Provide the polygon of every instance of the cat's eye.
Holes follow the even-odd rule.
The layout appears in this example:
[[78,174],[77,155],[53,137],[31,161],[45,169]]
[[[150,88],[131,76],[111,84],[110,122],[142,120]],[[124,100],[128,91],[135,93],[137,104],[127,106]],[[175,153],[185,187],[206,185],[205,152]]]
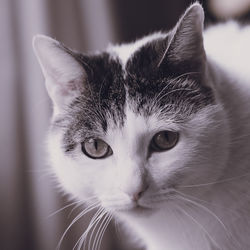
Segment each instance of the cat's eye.
[[82,142],[81,147],[82,145],[82,152],[87,156],[93,159],[101,159],[105,158],[109,156],[113,153],[111,148],[107,143],[100,139],[92,139],[92,138]]
[[150,149],[154,151],[159,152],[168,150],[172,148],[176,145],[178,141],[179,135],[177,132],[169,131],[163,131],[156,133],[153,137],[150,144]]

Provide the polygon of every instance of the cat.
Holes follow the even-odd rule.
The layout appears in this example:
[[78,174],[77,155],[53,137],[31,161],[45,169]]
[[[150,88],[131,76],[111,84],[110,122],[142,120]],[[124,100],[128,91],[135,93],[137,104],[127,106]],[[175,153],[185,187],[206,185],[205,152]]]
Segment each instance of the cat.
[[[133,43],[109,46],[107,50],[89,55],[79,53],[68,48],[54,39],[41,35],[35,36],[32,44],[46,80],[46,87],[53,103],[53,115],[48,140],[48,148],[52,170],[56,176],[61,187],[75,199],[88,205],[89,209],[100,208],[88,229],[103,218],[103,231],[112,218],[120,222],[132,235],[139,245],[148,250],[209,250],[213,249],[232,250],[250,250],[250,139],[250,93],[249,52],[250,28],[230,22],[203,30],[204,14],[202,6],[198,3],[194,3],[187,9],[173,29],[166,33],[158,32],[138,40]],[[101,236],[93,244],[92,249],[99,247]],[[79,250],[86,236],[87,231],[79,241]]]

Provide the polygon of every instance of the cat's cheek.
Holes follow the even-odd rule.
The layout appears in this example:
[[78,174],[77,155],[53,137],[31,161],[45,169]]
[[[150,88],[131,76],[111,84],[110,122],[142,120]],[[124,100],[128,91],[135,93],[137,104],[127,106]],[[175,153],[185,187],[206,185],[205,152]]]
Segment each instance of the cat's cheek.
[[165,188],[171,186],[177,187],[180,186],[210,182],[217,180],[224,168],[227,159],[228,149],[226,148],[228,137],[228,131],[227,124],[221,121],[224,121],[223,114],[221,107],[212,108],[205,109],[199,114],[198,114],[180,130],[180,137],[178,142],[175,147],[168,151],[159,153],[154,153],[149,160],[149,164],[147,169],[158,188]]
[[149,159],[148,163],[146,167],[149,174],[153,180],[150,182],[153,182],[157,189],[166,188],[167,188],[171,186],[174,186],[178,180],[177,178],[176,180],[176,174],[183,171],[181,170],[185,167],[184,164],[186,160],[188,154],[186,145],[182,135],[174,148],[164,152],[157,152],[153,154],[152,155]]
[[88,196],[95,197],[96,200],[100,201],[100,196],[106,193],[109,194],[110,190],[116,189],[114,185],[115,181],[114,172],[112,166],[112,161],[108,159],[101,159],[99,160],[91,159],[83,155],[80,160],[74,162],[73,167],[74,164],[75,169],[73,170],[75,173],[74,179],[76,184],[78,188],[78,196],[84,198],[84,194],[88,193]]
[[[87,193],[89,197],[93,197],[97,200],[101,200],[99,198],[99,194],[102,193],[107,190],[110,189],[110,184],[114,183],[112,181],[114,178],[110,169],[110,165],[107,161],[103,160],[84,159],[86,160],[76,163],[75,167],[78,168],[75,172],[76,174],[75,179],[78,183],[79,191],[79,196],[81,196],[83,200],[85,198],[83,195]],[[78,167],[81,166],[81,168]]]
[[93,187],[93,182],[90,178],[86,178],[86,176],[91,176],[88,172],[83,169],[79,169],[78,163],[70,160],[64,159],[64,166],[54,165],[54,168],[59,181],[66,190],[72,194],[78,197],[79,199],[84,200],[88,198],[93,195],[93,190],[92,185]]
[[50,164],[53,172],[57,178],[58,182],[64,191],[71,193],[75,197],[79,199],[84,200],[93,194],[92,193],[91,186],[92,186],[90,178],[86,178],[86,176],[90,176],[92,171],[89,167],[84,166],[88,166],[87,162],[82,161],[64,153],[61,144],[61,135],[58,133],[54,133],[49,135],[47,142],[49,151]]
[[218,179],[223,171],[228,158],[228,150],[227,146],[229,137],[228,132],[229,130],[224,116],[224,112],[220,106],[213,107],[211,106],[196,115],[186,126],[187,135],[185,141],[186,146],[182,150],[181,157],[186,154],[185,165],[183,169],[184,178],[180,184],[185,185],[196,184],[208,182],[212,182]]

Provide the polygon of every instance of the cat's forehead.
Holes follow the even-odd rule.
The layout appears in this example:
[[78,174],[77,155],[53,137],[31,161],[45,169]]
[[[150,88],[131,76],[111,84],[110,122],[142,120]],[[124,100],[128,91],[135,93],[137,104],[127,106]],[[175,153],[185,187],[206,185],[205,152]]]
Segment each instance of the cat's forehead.
[[144,138],[151,134],[155,134],[157,131],[169,129],[172,130],[178,129],[178,125],[174,123],[174,121],[170,115],[163,120],[159,119],[159,114],[155,113],[150,115],[139,114],[135,112],[130,106],[126,105],[124,112],[124,116],[123,125],[119,127],[117,125],[112,119],[109,120],[108,125],[107,136],[111,137],[115,137],[117,135],[122,138],[129,138],[129,141],[137,140],[140,137]]
[[[124,110],[125,104],[130,106],[135,113],[144,113],[144,115],[149,115],[160,109],[165,113],[168,111],[172,112],[181,111],[185,108],[184,114],[187,115],[188,107],[190,108],[189,112],[195,112],[213,101],[211,89],[206,87],[197,80],[201,77],[198,72],[194,72],[182,73],[184,65],[178,66],[169,65],[163,70],[156,66],[159,61],[159,47],[166,42],[165,36],[160,33],[146,39],[139,40],[138,45],[129,50],[130,58],[124,58],[122,50],[116,49],[88,57],[83,57],[84,64],[88,77],[85,96],[93,100],[94,104],[98,104],[107,114],[122,120],[124,116]],[[125,51],[128,49],[126,44]],[[86,64],[88,65],[86,70]]]
[[[73,101],[67,111],[67,116],[63,116],[63,120],[67,120],[67,138],[74,138],[76,134],[85,137],[83,138],[103,136],[110,128],[110,126],[120,128],[124,127],[125,121],[133,123],[141,121],[145,122],[150,117],[166,122],[170,120],[179,123],[184,121],[193,114],[207,105],[212,103],[213,100],[208,89],[202,86],[192,75],[186,74],[178,75],[178,72],[173,73],[170,66],[163,72],[158,71],[154,64],[157,54],[155,51],[158,42],[162,42],[161,37],[160,40],[155,39],[155,43],[145,41],[142,45],[132,51],[132,55],[126,61],[126,65],[118,56],[113,53],[106,52],[90,56],[79,55],[79,59],[84,65],[88,78],[85,84],[84,92]],[[128,114],[127,109],[136,116],[145,118],[142,120],[137,119],[133,121],[127,117]]]

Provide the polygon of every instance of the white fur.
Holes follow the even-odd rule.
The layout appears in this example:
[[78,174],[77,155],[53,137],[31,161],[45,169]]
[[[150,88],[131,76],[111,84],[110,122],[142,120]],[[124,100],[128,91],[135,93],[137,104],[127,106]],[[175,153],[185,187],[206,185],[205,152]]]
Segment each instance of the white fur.
[[[99,161],[91,159],[82,154],[79,144],[74,152],[74,157],[63,154],[61,142],[64,131],[51,132],[48,139],[49,150],[51,158],[51,165],[64,189],[78,199],[83,201],[91,197],[97,197],[103,207],[108,210],[114,212],[116,218],[132,229],[148,250],[208,250],[212,249],[235,250],[245,250],[250,249],[250,240],[249,235],[250,221],[249,168],[250,156],[249,152],[250,146],[249,134],[250,77],[248,66],[250,51],[250,35],[249,28],[242,29],[232,22],[209,29],[204,36],[205,49],[208,56],[209,71],[214,75],[213,87],[216,91],[218,104],[199,111],[186,125],[175,124],[172,120],[164,121],[159,120],[157,114],[147,118],[133,113],[127,100],[125,125],[121,129],[116,127],[110,119],[108,134],[103,139],[110,145],[114,152],[112,156]],[[180,139],[177,145],[171,150],[160,153],[155,153],[147,159],[148,146],[153,135],[161,130],[176,130],[180,132]],[[124,66],[128,59],[139,47],[153,39],[164,35],[159,34],[141,39],[134,44],[115,47],[109,50],[119,56]],[[155,209],[154,213],[142,212],[133,212],[136,204],[132,197],[145,188],[145,181],[150,185],[138,202],[141,206]],[[171,195],[171,189],[168,185],[176,174],[180,174],[177,191],[183,192],[192,202]],[[218,182],[217,184],[203,185],[202,184]]]
[[160,38],[163,38],[167,35],[160,32],[157,32],[136,41],[128,44],[116,45],[112,46],[110,45],[108,49],[108,52],[119,58],[121,63],[124,69],[129,58],[140,48],[146,44]]

